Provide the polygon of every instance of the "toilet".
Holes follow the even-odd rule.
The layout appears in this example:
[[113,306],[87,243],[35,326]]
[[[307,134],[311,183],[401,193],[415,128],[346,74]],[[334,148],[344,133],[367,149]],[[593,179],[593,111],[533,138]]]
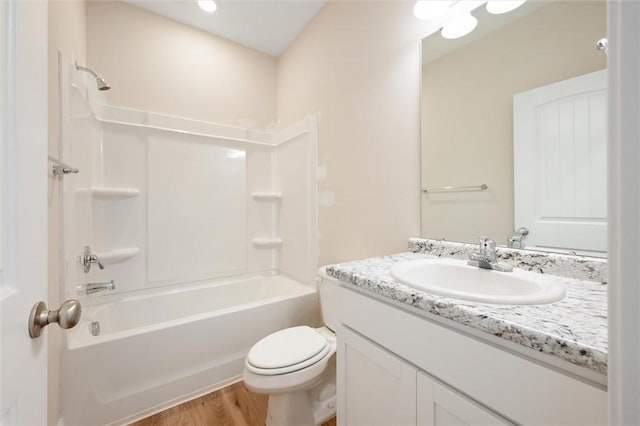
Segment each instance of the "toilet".
[[243,379],[247,388],[254,392],[269,395],[266,426],[306,426],[319,425],[336,415],[336,373],[335,366],[336,338],[334,332],[337,325],[337,295],[338,281],[327,276],[323,266],[319,271],[318,288],[323,322],[326,326],[315,329],[307,326],[292,327],[275,332],[262,339],[251,348],[246,358]]

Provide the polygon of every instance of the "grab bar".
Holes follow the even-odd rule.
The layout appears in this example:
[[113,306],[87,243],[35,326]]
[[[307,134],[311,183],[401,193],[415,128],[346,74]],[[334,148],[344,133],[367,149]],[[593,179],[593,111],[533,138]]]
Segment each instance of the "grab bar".
[[421,192],[430,193],[448,192],[479,191],[483,191],[489,188],[487,184],[479,184],[481,185],[463,186],[451,186],[431,188],[423,188]]
[[53,176],[61,176],[67,174],[74,174],[79,172],[79,170],[59,160],[52,156],[48,156],[48,160],[54,163],[52,170]]

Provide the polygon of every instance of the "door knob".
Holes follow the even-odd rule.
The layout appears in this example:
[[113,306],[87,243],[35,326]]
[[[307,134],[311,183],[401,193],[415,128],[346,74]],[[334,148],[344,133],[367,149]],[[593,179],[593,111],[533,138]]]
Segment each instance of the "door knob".
[[41,301],[36,303],[32,308],[29,319],[29,333],[31,338],[38,338],[41,334],[42,328],[52,323],[58,323],[61,328],[66,329],[72,328],[79,322],[81,315],[81,304],[76,300],[68,300],[62,303],[58,310],[48,310],[45,302]]

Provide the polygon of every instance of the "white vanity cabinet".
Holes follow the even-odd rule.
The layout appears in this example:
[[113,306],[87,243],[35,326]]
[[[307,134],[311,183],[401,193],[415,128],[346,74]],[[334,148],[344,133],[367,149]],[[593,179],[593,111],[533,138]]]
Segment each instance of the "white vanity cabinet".
[[481,405],[440,383],[414,366],[358,334],[345,327],[340,330],[338,341],[338,386],[340,390],[338,406],[338,423],[342,425],[383,426],[395,426],[492,425],[506,425],[510,424]]
[[567,372],[556,366],[546,364],[461,331],[449,325],[342,286],[339,290],[339,317],[341,325],[337,333],[338,350],[337,379],[337,420],[339,425],[504,425],[508,424],[557,425],[607,425],[607,392],[603,385]]

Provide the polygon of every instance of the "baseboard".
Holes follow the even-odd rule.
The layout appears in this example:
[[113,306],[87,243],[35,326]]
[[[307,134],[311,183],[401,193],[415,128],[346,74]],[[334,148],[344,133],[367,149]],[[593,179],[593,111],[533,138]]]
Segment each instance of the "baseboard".
[[[239,375],[234,377],[200,389],[182,396],[144,410],[111,423],[105,426],[125,426],[181,404],[229,386],[242,380],[242,376]],[[62,419],[58,422],[58,426],[64,426]]]

